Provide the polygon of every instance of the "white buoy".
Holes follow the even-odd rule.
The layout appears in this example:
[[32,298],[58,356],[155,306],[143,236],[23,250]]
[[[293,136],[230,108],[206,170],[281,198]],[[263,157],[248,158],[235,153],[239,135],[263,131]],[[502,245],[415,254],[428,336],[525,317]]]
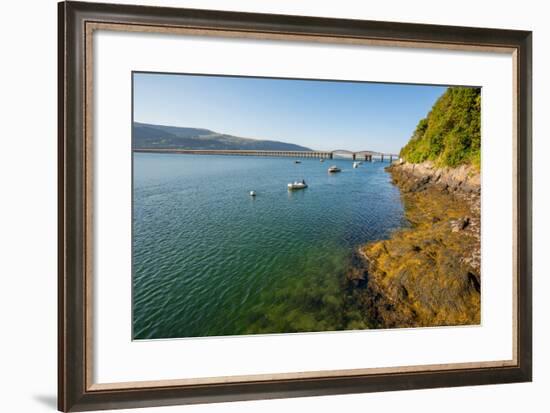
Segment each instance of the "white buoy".
[[250,196],[255,197],[256,196],[256,192],[254,191],[250,191]]

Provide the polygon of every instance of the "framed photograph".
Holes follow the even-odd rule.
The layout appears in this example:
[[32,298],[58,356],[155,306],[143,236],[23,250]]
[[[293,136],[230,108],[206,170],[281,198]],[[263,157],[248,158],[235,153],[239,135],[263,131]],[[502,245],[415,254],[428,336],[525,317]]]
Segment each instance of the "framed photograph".
[[518,382],[531,381],[531,32],[521,31],[75,2],[59,2],[59,411],[75,411]]

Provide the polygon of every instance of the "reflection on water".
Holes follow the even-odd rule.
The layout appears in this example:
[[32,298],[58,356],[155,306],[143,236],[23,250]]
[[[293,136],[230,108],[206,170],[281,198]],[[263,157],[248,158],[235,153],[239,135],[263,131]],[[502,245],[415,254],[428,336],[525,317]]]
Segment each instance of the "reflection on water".
[[[273,158],[135,153],[134,158],[133,232],[133,306],[134,338],[162,338],[307,331],[321,331],[365,327],[359,320],[359,316],[345,307],[344,276],[353,248],[368,241],[383,238],[403,223],[403,211],[398,190],[392,185],[382,163],[365,163],[353,170],[351,160],[332,160],[322,163],[315,159],[305,159],[299,164],[288,158]],[[287,183],[305,178],[309,188],[288,192]],[[334,174],[326,173],[329,165],[338,165],[343,172]],[[251,190],[256,191],[257,197],[249,196]]]

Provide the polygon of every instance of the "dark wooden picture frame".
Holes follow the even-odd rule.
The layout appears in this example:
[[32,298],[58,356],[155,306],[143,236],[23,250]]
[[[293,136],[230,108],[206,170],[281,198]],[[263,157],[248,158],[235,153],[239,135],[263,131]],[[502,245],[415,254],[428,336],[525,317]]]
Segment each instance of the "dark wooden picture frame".
[[[59,227],[58,232],[59,299],[58,320],[58,408],[62,411],[73,411],[307,396],[531,381],[532,374],[531,173],[531,121],[532,65],[531,32],[506,30],[274,15],[107,4],[63,2],[59,4],[58,94],[59,159],[58,180]],[[327,42],[389,45],[495,51],[506,49],[513,52],[515,65],[515,199],[515,303],[516,308],[514,345],[516,353],[515,362],[489,365],[471,363],[460,367],[392,370],[350,375],[327,375],[316,377],[283,377],[272,380],[254,380],[224,383],[192,384],[154,382],[138,386],[97,386],[92,383],[91,321],[91,259],[92,179],[90,99],[90,47],[93,30],[102,27],[117,30],[185,33],[189,31],[217,33],[228,36],[294,39]]]

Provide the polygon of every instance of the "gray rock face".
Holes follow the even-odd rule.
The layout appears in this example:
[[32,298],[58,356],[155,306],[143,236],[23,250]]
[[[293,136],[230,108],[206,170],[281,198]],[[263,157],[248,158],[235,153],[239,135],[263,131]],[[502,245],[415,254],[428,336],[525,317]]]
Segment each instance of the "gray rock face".
[[414,164],[403,162],[397,163],[389,167],[396,182],[403,183],[403,189],[407,191],[416,192],[421,191],[432,185],[437,187],[444,191],[476,194],[480,194],[480,174],[473,167],[464,165],[456,168],[436,168],[431,161],[418,164]]
[[468,217],[464,217],[466,218],[461,218],[457,220],[451,221],[451,228],[452,232],[458,232],[464,230],[470,223],[470,218]]

